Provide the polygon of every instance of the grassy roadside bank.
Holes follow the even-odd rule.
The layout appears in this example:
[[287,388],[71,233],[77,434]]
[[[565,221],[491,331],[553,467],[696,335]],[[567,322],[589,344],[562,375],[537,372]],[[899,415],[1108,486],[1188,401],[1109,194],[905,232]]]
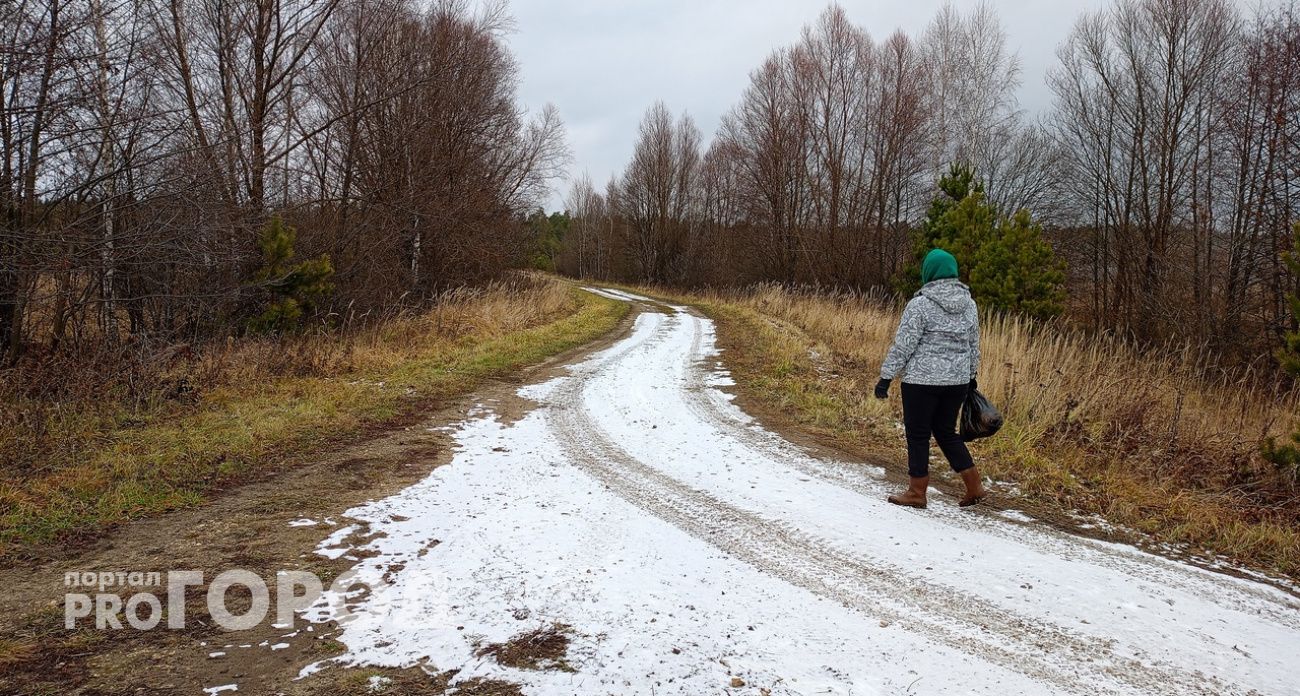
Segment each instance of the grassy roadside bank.
[[[1169,543],[1199,555],[1224,558],[1264,571],[1300,579],[1300,489],[1292,476],[1265,463],[1256,452],[1264,435],[1285,433],[1300,410],[1296,392],[1266,392],[1244,381],[1210,376],[1199,355],[1191,351],[1144,355],[1119,341],[1001,318],[985,319],[981,387],[1005,412],[1009,423],[997,437],[972,446],[985,474],[1002,483],[998,493],[1034,514],[1072,522],[1096,517],[1159,543]],[[698,307],[717,321],[719,343],[743,397],[845,450],[877,457],[904,471],[903,441],[896,425],[902,414],[896,389],[887,403],[875,400],[870,393],[897,323],[897,309],[887,302],[856,296],[798,292],[770,286],[740,291],[687,294],[648,290]],[[940,484],[950,476],[945,467],[937,467]]]
[[[294,465],[316,448],[399,423],[431,402],[468,393],[486,380],[503,376],[594,339],[613,328],[628,310],[626,304],[591,295],[555,279],[535,279],[450,295],[429,313],[391,321],[347,337],[317,336],[283,340],[252,340],[204,351],[170,369],[169,379],[188,386],[186,398],[151,402],[143,406],[81,404],[32,418],[6,418],[0,427],[6,463],[0,479],[0,555],[19,555],[33,546],[93,536],[122,521],[198,504],[221,488],[269,475]],[[38,412],[15,397],[4,406],[20,414]]]

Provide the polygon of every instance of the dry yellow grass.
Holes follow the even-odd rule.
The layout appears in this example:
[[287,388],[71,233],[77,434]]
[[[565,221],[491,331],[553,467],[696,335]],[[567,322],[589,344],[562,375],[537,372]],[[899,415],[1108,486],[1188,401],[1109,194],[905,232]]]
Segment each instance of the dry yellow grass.
[[[0,550],[95,533],[124,519],[199,503],[209,491],[292,463],[297,454],[402,415],[424,402],[468,392],[485,379],[512,371],[593,339],[613,327],[628,309],[625,304],[583,293],[555,279],[535,276],[474,291],[445,295],[433,310],[384,322],[351,333],[229,342],[197,350],[193,356],[123,377],[62,399],[34,398],[14,389],[0,397]],[[130,382],[143,381],[153,386],[133,393]],[[37,387],[55,375],[31,375]]]
[[[999,481],[1011,482],[1027,500],[1061,511],[1097,514],[1113,523],[1204,552],[1230,557],[1258,568],[1300,577],[1300,498],[1293,477],[1270,466],[1257,455],[1261,438],[1288,432],[1300,412],[1300,394],[1266,390],[1249,373],[1213,376],[1193,349],[1144,354],[1119,340],[1001,316],[986,316],[983,322],[983,358],[979,386],[1008,417],[1002,434],[973,448],[985,471]],[[682,297],[715,316],[743,390],[788,413],[809,428],[856,447],[879,450],[902,463],[902,441],[894,427],[899,411],[896,393],[889,403],[875,401],[870,394],[898,321],[898,306],[880,297],[795,291],[773,285],[740,291],[705,293]]]

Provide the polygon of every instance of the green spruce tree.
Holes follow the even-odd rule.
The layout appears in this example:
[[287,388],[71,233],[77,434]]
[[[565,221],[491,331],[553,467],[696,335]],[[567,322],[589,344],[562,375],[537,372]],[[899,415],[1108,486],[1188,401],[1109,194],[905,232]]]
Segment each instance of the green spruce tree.
[[265,265],[255,274],[254,279],[263,293],[262,305],[258,313],[248,321],[249,330],[256,333],[279,333],[299,329],[303,315],[314,309],[317,303],[332,291],[330,280],[334,271],[328,254],[298,263],[293,263],[296,230],[288,226],[278,216],[271,219],[261,233],[258,243]]
[[1057,316],[1063,311],[1066,297],[1064,288],[1065,276],[1063,261],[1056,256],[1051,247],[1043,238],[1041,226],[1032,220],[1028,210],[1022,210],[1010,217],[1000,219],[994,232],[975,248],[969,282],[973,295],[986,305],[1040,319]]
[[[1263,445],[1263,456],[1276,466],[1281,474],[1293,484],[1300,480],[1300,428],[1291,435],[1289,444],[1280,445],[1272,438],[1268,438]],[[1283,370],[1293,377],[1300,378],[1300,290],[1288,297],[1293,319],[1293,330],[1285,334],[1283,347],[1278,351],[1278,358]],[[1284,260],[1294,279],[1300,283],[1300,222],[1294,226],[1294,248],[1290,253],[1284,254]]]
[[915,237],[914,260],[899,280],[898,287],[906,295],[919,289],[920,262],[931,249],[942,248],[957,258],[961,280],[969,285],[976,300],[985,306],[1043,319],[1061,314],[1065,305],[1064,265],[1043,238],[1041,226],[1033,221],[1027,210],[1008,216],[1001,213],[987,199],[982,185],[969,167],[955,163],[937,184],[940,191]]
[[935,248],[942,248],[957,258],[961,282],[969,284],[982,249],[994,240],[1001,222],[994,207],[988,203],[983,190],[975,190],[946,212],[939,226],[941,234],[935,238]]

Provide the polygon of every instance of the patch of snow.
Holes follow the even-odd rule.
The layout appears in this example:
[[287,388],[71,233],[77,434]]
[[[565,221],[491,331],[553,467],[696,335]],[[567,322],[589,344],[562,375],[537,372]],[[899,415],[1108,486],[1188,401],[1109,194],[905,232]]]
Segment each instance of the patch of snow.
[[314,526],[318,524],[315,520],[307,518],[294,519],[287,524],[291,527],[299,527]]
[[316,553],[327,558],[332,560],[340,558],[352,549],[344,544],[344,541],[354,532],[358,529],[358,525],[349,525],[338,529],[333,532],[324,540],[318,545]]
[[211,696],[225,692],[237,692],[239,689],[237,684],[228,684],[226,685],[208,687],[203,689],[204,693]]
[[1015,521],[1028,523],[1037,521],[1034,518],[1018,510],[1004,510],[999,513],[1002,517]]
[[634,302],[650,302],[650,298],[635,294],[611,288],[583,287],[583,290],[611,299]]
[[294,681],[298,681],[320,672],[330,663],[334,661],[333,659],[326,659],[311,663],[302,668]]
[[589,287],[583,287],[583,290],[608,299],[625,300],[626,298],[622,297],[613,290],[609,289]]

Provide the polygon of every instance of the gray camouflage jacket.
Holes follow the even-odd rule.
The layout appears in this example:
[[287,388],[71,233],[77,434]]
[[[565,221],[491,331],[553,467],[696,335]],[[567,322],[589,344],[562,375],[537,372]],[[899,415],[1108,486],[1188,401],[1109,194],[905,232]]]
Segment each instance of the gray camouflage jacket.
[[980,359],[980,341],[978,312],[968,288],[956,279],[940,279],[927,284],[907,303],[893,344],[881,368],[881,378],[891,380],[902,373],[904,383],[941,386],[965,384],[976,377]]

